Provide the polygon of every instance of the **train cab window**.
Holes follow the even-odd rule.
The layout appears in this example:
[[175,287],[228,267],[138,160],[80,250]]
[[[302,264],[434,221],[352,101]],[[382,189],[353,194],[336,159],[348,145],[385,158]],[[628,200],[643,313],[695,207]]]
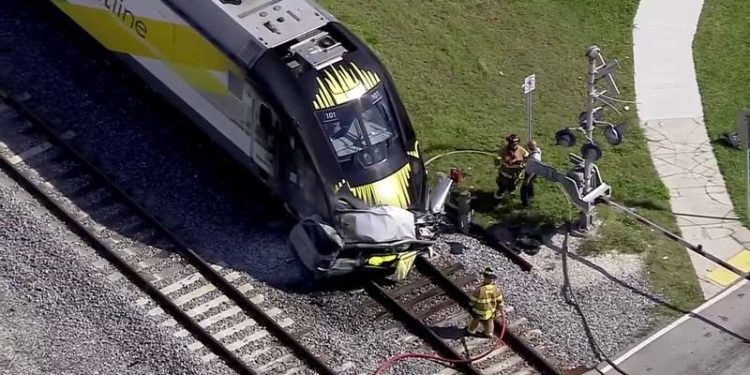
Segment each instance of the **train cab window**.
[[356,117],[343,122],[338,120],[325,122],[324,127],[334,147],[335,152],[340,158],[344,158],[363,149],[363,142],[360,130],[359,120]]
[[360,99],[329,109],[318,111],[317,115],[340,161],[344,162],[355,157],[362,157],[365,164],[371,164],[383,159],[392,145],[394,140],[398,138],[397,129],[391,108],[384,88],[380,86],[363,95]]
[[393,131],[392,120],[388,108],[384,104],[382,99],[371,107],[363,111],[361,115],[367,136],[371,144],[375,145],[387,140],[393,136]]

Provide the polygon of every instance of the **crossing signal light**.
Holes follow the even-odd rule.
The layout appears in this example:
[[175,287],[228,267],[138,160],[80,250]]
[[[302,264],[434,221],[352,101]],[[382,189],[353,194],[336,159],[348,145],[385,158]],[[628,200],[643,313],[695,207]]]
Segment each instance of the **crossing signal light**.
[[623,142],[625,133],[627,128],[627,123],[621,123],[617,125],[610,125],[604,128],[603,131],[604,136],[608,143],[615,146],[620,144]]
[[582,146],[581,150],[581,154],[586,161],[593,163],[599,160],[602,156],[602,150],[594,143],[587,143]]
[[560,145],[566,147],[572,147],[576,142],[576,137],[574,133],[568,128],[566,128],[561,130],[557,131],[555,135],[556,145]]

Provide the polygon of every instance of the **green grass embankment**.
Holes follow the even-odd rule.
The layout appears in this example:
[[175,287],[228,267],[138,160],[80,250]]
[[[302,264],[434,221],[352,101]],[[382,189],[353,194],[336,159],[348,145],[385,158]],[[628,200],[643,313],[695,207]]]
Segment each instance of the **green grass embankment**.
[[[750,2],[741,0],[707,0],[704,5],[694,44],[694,58],[703,105],[705,121],[710,139],[717,140],[723,132],[736,132],[736,116],[739,109],[750,110],[750,27]],[[714,151],[736,213],[742,218],[746,226],[750,223],[747,218],[746,195],[745,153],[715,143]]]
[[[524,100],[521,89],[523,77],[536,73],[537,88],[534,94],[534,136],[542,148],[544,160],[562,169],[569,167],[568,152],[578,153],[579,145],[570,149],[554,146],[554,133],[563,127],[575,125],[579,113],[584,107],[587,60],[584,56],[587,46],[594,43],[600,46],[606,58],[618,58],[623,66],[617,78],[623,98],[633,100],[632,22],[638,2],[634,0],[603,2],[590,0],[466,1],[417,1],[393,0],[378,2],[359,0],[321,0],[323,4],[373,48],[391,71],[415,126],[425,159],[445,151],[462,148],[495,151],[512,131],[526,138]],[[647,252],[648,269],[653,285],[673,303],[684,308],[693,307],[703,299],[685,249],[629,219],[604,207],[600,211],[605,222],[598,235],[583,247],[589,252]],[[599,164],[606,182],[613,186],[614,199],[638,208],[640,213],[668,228],[676,229],[675,219],[668,209],[669,193],[658,178],[650,158],[644,137],[631,110],[632,121],[625,143],[617,148],[603,146],[604,156]],[[537,198],[533,209],[522,210],[517,196],[513,207],[497,210],[491,196],[495,188],[495,173],[491,157],[470,155],[443,158],[430,165],[430,171],[447,171],[454,165],[469,173],[467,183],[479,188],[478,219],[483,222],[517,220],[560,223],[568,217],[567,204],[559,189],[548,182],[537,182]]]

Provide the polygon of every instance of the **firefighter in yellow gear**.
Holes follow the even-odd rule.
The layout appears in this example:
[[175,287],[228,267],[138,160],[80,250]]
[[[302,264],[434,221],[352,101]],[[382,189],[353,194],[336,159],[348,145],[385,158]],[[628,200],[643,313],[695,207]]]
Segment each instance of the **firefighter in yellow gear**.
[[496,314],[503,306],[503,298],[500,290],[494,283],[496,276],[494,272],[491,268],[486,268],[483,274],[483,282],[471,297],[472,307],[472,317],[467,327],[467,331],[469,335],[475,335],[481,321],[484,329],[483,335],[490,338],[494,333],[494,319]]
[[496,179],[497,189],[494,195],[494,199],[502,199],[509,194],[513,192],[518,184],[521,175],[524,169],[526,160],[529,156],[529,152],[519,145],[521,139],[515,134],[511,134],[506,139],[507,145],[499,150],[495,160],[495,165],[499,171]]

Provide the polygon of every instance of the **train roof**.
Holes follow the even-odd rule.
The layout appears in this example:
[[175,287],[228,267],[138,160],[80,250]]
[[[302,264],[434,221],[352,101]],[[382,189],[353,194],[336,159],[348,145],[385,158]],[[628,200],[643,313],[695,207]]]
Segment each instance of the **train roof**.
[[296,53],[317,68],[320,69],[336,61],[346,50],[336,45],[326,45],[321,49],[317,42],[326,38],[327,34],[319,29],[331,22],[338,20],[314,0],[162,0],[172,9],[186,18],[196,27],[202,30],[205,35],[216,42],[228,52],[238,57],[248,66],[252,66],[261,55],[269,50],[282,46],[288,46],[290,52]]
[[[396,117],[401,119],[398,124],[400,134],[399,141],[403,147],[416,147],[414,132],[390,76],[372,51],[348,29],[313,0],[160,0],[216,45],[247,73],[247,77],[270,103],[282,111],[297,124],[296,129],[309,151],[308,155],[322,183],[331,186],[345,180],[359,186],[357,180],[372,181],[390,175],[403,166],[403,158],[389,158],[390,162],[363,171],[360,177],[345,175],[340,163],[331,163],[336,157],[328,136],[313,111],[329,108],[347,101],[363,88],[369,89],[380,84],[394,89],[390,94]],[[331,202],[336,202],[332,196],[326,200],[331,210]]]
[[244,28],[261,48],[274,48],[306,34],[323,26],[336,18],[329,14],[314,1],[300,0],[245,0],[239,1],[211,0],[216,4],[236,22]]

